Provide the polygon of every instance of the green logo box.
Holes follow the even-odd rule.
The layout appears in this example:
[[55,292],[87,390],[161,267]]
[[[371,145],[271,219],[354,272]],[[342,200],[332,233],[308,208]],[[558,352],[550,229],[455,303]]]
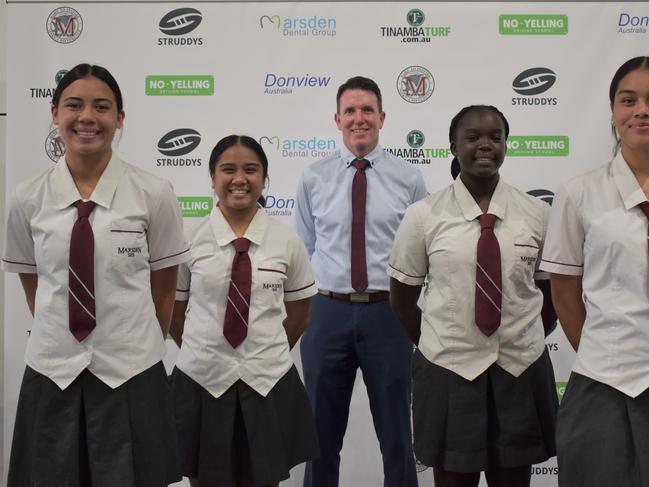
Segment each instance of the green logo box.
[[178,196],[177,199],[182,212],[182,216],[186,218],[201,217],[207,216],[211,212],[213,205],[213,197],[191,196]]
[[556,381],[556,387],[559,403],[563,398],[564,394],[567,384],[567,382]]
[[502,35],[568,35],[568,16],[561,14],[505,14],[499,16],[499,33]]
[[507,141],[507,156],[529,156],[536,157],[559,156],[569,156],[569,137],[565,136],[510,136]]
[[145,77],[145,92],[147,96],[210,96],[214,95],[214,77],[211,75],[150,75]]

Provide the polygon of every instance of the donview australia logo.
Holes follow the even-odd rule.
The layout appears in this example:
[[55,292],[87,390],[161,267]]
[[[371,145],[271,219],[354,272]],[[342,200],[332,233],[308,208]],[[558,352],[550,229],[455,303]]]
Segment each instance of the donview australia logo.
[[59,7],[50,13],[47,19],[46,26],[47,32],[51,39],[59,43],[68,44],[78,39],[82,32],[83,28],[83,21],[81,16],[78,11],[70,7]]
[[512,105],[517,105],[552,106],[557,105],[557,97],[542,97],[538,96],[548,91],[555,83],[557,79],[556,73],[547,67],[534,67],[523,71],[514,78],[512,85],[512,89],[518,94],[523,95],[523,97],[512,97]]
[[188,37],[187,35],[195,30],[200,24],[203,18],[201,12],[196,9],[187,7],[170,10],[159,22],[159,30],[168,37],[158,38],[158,45],[169,45],[184,46],[203,45],[203,37]]
[[201,134],[192,128],[180,128],[171,131],[164,135],[159,141],[157,147],[158,151],[163,155],[168,157],[157,159],[157,166],[175,166],[180,167],[197,166],[201,166],[202,162],[201,158],[183,157],[188,155],[197,148],[201,141]]

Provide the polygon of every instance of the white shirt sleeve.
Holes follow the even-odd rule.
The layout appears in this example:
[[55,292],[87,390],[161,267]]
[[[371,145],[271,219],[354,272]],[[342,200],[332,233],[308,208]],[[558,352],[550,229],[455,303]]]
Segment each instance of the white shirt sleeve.
[[545,241],[547,234],[548,221],[550,215],[551,207],[544,202],[543,213],[543,231],[542,229],[543,240],[541,241],[536,264],[535,268],[534,279],[537,280],[549,280],[550,277],[548,272],[546,272],[540,268],[542,262],[542,258]]
[[183,232],[182,219],[176,197],[170,184],[166,180],[162,185],[158,199],[158,203],[151,211],[149,226],[147,233],[150,257],[150,267],[153,271],[180,264],[189,258],[189,248]]
[[315,225],[313,219],[308,188],[306,187],[305,174],[303,173],[298,184],[296,197],[297,209],[295,218],[296,232],[304,242],[309,256],[314,255],[316,239],[315,230]]
[[24,211],[26,202],[18,201],[18,194],[14,190],[9,203],[9,210],[5,238],[4,251],[2,259],[2,269],[9,272],[24,273],[36,273],[37,271],[34,248],[34,243],[32,235],[30,221]]
[[189,266],[187,262],[184,262],[179,265],[178,272],[176,291],[175,300],[180,301],[188,301],[189,295],[191,276]]
[[388,275],[407,285],[418,286],[423,284],[428,271],[428,259],[426,248],[425,237],[421,223],[417,214],[418,205],[411,205],[406,211],[395,237],[390,257],[387,271]]
[[284,301],[294,301],[311,297],[317,293],[317,289],[313,277],[309,256],[303,243],[296,235],[292,235],[288,245],[290,252],[290,258],[289,265],[287,269],[287,278],[284,287]]
[[583,274],[584,257],[583,252],[585,235],[580,212],[571,192],[565,186],[560,188],[554,199],[542,256],[541,269],[552,273],[577,276]]

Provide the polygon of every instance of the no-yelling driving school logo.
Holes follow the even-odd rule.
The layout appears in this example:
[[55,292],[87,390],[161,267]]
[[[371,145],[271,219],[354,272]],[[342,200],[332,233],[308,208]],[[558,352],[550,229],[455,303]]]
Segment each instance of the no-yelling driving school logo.
[[82,32],[83,28],[83,21],[81,16],[78,11],[70,7],[59,7],[50,13],[47,19],[46,26],[47,32],[51,39],[59,43],[66,44],[73,42],[78,39]]
[[337,34],[337,23],[335,18],[325,17],[314,15],[310,17],[288,17],[282,18],[275,14],[273,15],[262,15],[259,19],[259,25],[262,30],[275,31],[281,35],[287,37],[310,37],[333,38]]

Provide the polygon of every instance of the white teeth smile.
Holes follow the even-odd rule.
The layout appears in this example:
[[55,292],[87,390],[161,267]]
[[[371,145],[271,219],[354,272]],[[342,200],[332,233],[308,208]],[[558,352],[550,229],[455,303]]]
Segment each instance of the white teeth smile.
[[229,191],[234,194],[247,194],[249,191],[245,189],[233,189]]
[[77,134],[80,136],[87,137],[94,136],[98,133],[95,131],[91,132],[81,131],[77,131]]

